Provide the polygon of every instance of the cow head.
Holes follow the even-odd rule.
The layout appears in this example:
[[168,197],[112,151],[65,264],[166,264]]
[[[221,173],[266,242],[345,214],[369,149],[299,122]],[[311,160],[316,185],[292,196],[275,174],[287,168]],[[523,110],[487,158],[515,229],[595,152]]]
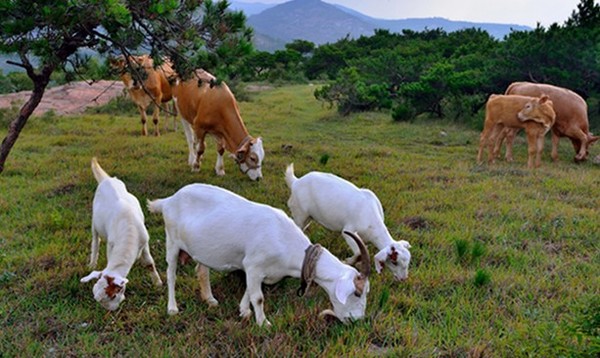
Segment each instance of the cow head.
[[119,274],[107,271],[94,271],[80,281],[84,283],[94,279],[98,279],[93,288],[94,299],[101,304],[106,309],[112,311],[116,310],[125,298],[125,291],[128,280],[120,276]]
[[533,97],[528,101],[518,114],[519,121],[533,121],[542,124],[546,129],[550,129],[555,122],[556,116],[552,102],[547,95],[543,95],[538,98]]
[[247,175],[252,180],[260,180],[262,177],[262,168],[261,168],[265,153],[263,148],[262,139],[260,138],[252,138],[244,142],[238,149],[235,154],[235,159],[238,164],[241,171]]

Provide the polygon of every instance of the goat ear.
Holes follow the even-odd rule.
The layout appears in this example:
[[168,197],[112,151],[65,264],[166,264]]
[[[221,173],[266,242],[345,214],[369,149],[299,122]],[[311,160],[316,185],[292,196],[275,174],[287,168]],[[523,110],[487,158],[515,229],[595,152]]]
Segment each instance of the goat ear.
[[113,283],[118,286],[120,287],[124,287],[128,282],[128,279],[118,276],[117,275],[114,279]]
[[374,256],[375,266],[377,273],[381,273],[382,269],[386,266],[384,266],[387,259],[388,253],[387,248],[385,248],[380,251]]
[[408,249],[412,247],[409,242],[404,240],[400,240],[399,243],[401,245],[405,248]]
[[347,299],[355,290],[354,281],[350,278],[345,276],[337,281],[335,288],[335,294],[338,301],[343,305],[346,303]]
[[101,277],[102,273],[102,271],[92,271],[90,274],[84,277],[80,280],[80,282],[85,283],[90,281],[94,279],[98,279]]

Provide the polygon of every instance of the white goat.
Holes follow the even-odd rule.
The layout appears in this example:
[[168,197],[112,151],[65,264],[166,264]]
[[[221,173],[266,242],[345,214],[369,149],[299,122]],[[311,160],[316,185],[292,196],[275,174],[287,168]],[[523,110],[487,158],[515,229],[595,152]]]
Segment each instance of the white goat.
[[89,265],[92,269],[97,266],[100,237],[106,238],[107,244],[107,267],[101,271],[94,271],[80,281],[85,283],[93,279],[98,279],[93,288],[94,298],[105,308],[112,311],[117,309],[119,305],[125,298],[126,285],[128,281],[126,277],[137,258],[150,270],[154,284],[161,287],[162,283],[149,250],[149,236],[144,223],[144,216],[138,201],[132,194],[128,193],[125,184],[120,180],[114,177],[110,177],[100,166],[94,157],[91,162],[92,171],[98,183],[93,202],[91,258]]
[[346,259],[346,263],[353,264],[358,260],[360,253],[359,249],[354,242],[345,232],[355,232],[366,242],[372,242],[380,251],[374,256],[377,273],[380,273],[384,266],[388,266],[397,280],[405,280],[408,276],[408,268],[411,256],[409,251],[410,245],[406,240],[394,241],[384,223],[384,215],[382,206],[376,195],[368,189],[360,189],[353,184],[333,174],[318,172],[311,172],[298,179],[294,174],[294,167],[291,163],[287,168],[285,175],[286,182],[291,191],[291,195],[288,202],[295,223],[304,231],[312,218],[331,231],[342,231],[342,235],[353,251],[353,256]]
[[[201,296],[210,305],[218,304],[210,290],[209,268],[221,271],[245,270],[247,288],[240,304],[240,316],[246,318],[251,315],[250,302],[253,306],[257,324],[270,324],[264,313],[261,283],[273,284],[287,276],[304,278],[301,289],[305,289],[312,280],[325,289],[333,306],[333,311],[327,309],[320,314],[331,314],[344,322],[364,317],[367,294],[369,290],[369,266],[365,265],[361,271],[344,264],[327,250],[312,244],[304,234],[283,211],[269,206],[253,202],[219,187],[203,184],[192,184],[182,188],[171,197],[147,202],[150,211],[163,214],[166,234],[168,301],[168,313],[172,315],[178,313],[175,295],[175,285],[177,262],[179,254],[190,255],[198,264],[197,269]],[[366,247],[358,237],[354,236],[364,255],[369,256]]]

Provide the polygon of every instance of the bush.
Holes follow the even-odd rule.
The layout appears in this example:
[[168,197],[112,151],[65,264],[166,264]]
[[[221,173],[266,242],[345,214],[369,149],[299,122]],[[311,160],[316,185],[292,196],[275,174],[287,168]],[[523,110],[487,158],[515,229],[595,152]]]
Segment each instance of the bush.
[[415,109],[409,104],[405,102],[401,102],[396,104],[392,109],[392,117],[394,121],[408,121],[414,119],[416,115]]

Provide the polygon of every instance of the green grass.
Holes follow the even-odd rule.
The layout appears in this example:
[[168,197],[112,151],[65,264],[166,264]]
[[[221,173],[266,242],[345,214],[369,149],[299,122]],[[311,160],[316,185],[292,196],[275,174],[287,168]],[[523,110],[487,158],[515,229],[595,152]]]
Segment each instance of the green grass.
[[[574,165],[571,145],[562,139],[558,164],[549,162],[549,141],[544,152],[542,169],[526,170],[526,145],[521,138],[515,146],[515,162],[480,167],[475,162],[479,132],[445,122],[394,123],[386,113],[363,113],[344,118],[314,100],[312,85],[279,87],[251,95],[251,101],[239,104],[250,134],[263,137],[266,153],[263,182],[251,182],[227,159],[225,177],[214,176],[214,142],[210,138],[201,173],[191,173],[187,163],[187,146],[182,132],[163,131],[161,138],[141,137],[138,116],[92,114],[62,118],[50,116],[31,119],[12,152],[0,182],[0,356],[295,356],[477,356],[500,357],[527,356],[597,356],[600,352],[600,244],[600,168],[589,162]],[[294,162],[297,176],[316,170],[332,172],[376,192],[384,207],[387,225],[395,238],[408,240],[413,247],[408,281],[396,284],[389,272],[372,276],[366,319],[347,326],[322,320],[317,313],[330,306],[324,290],[314,286],[304,298],[296,297],[298,279],[289,279],[265,288],[265,313],[274,326],[268,329],[238,318],[238,307],[245,285],[237,274],[212,272],[213,292],[221,305],[211,309],[200,300],[192,264],[179,268],[176,292],[181,314],[168,317],[166,287],[155,289],[146,270],[135,265],[128,278],[127,298],[116,313],[107,312],[92,299],[92,283],[82,284],[78,280],[89,273],[91,205],[96,184],[90,170],[90,160],[94,155],[109,174],[119,177],[141,201],[168,196],[186,184],[200,182],[218,185],[248,198],[286,210],[289,192],[282,177],[287,163]],[[159,216],[146,214],[151,250],[164,280],[166,268],[163,224]],[[342,259],[351,254],[340,234],[328,231],[313,222],[307,232],[312,241],[321,243]],[[99,267],[105,265],[105,248],[102,244]],[[598,147],[592,147],[591,157],[598,155]]]

